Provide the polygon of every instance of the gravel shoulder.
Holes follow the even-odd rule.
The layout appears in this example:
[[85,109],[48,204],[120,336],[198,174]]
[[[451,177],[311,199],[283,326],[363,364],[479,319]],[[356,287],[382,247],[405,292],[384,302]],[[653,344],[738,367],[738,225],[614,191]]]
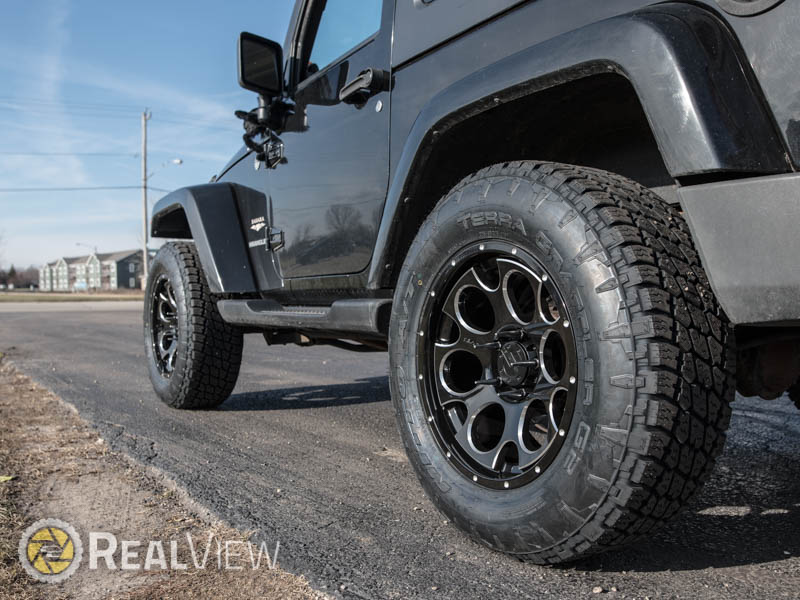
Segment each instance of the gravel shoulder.
[[[212,561],[205,570],[155,571],[88,570],[86,553],[88,531],[111,532],[121,540],[161,540],[166,549],[175,540],[180,563],[192,566],[192,558],[185,541],[188,533],[198,542],[198,555],[204,552],[209,539],[248,542],[250,534],[232,529],[194,504],[179,487],[153,470],[140,467],[124,456],[111,451],[105,441],[78,416],[77,412],[47,390],[33,383],[0,357],[0,474],[14,479],[0,483],[0,598],[78,598],[82,599],[209,598],[240,598],[253,597],[302,599],[323,598],[302,579],[277,569],[221,570],[213,563],[215,548],[211,543]],[[26,525],[43,518],[59,518],[74,526],[83,540],[84,559],[75,574],[60,585],[37,583],[24,572],[17,558],[17,545]],[[237,552],[243,552],[244,545],[236,545]]]

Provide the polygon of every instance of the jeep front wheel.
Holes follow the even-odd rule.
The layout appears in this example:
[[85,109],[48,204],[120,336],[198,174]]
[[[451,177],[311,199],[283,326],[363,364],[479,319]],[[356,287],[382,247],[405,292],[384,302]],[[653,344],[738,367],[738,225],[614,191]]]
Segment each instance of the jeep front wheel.
[[412,464],[430,498],[445,515],[475,539],[495,549],[540,563],[557,563],[618,545],[650,531],[677,511],[707,477],[723,447],[733,394],[731,333],[694,251],[688,228],[678,212],[643,187],[610,173],[565,165],[523,162],[493,166],[466,178],[441,200],[422,226],[409,251],[395,294],[390,332],[390,384],[403,439]]

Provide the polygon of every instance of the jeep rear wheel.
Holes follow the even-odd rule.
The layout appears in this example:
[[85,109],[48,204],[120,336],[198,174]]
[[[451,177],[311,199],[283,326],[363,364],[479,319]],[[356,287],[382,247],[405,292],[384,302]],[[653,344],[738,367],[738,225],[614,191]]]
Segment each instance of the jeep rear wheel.
[[161,248],[153,260],[149,274],[144,307],[144,341],[150,379],[158,396],[171,407],[185,409],[206,409],[216,407],[229,397],[236,383],[242,357],[243,337],[241,330],[223,322],[212,297],[194,246],[190,243],[168,243]]
[[402,435],[412,464],[430,498],[446,516],[477,540],[493,548],[540,563],[562,562],[625,543],[651,530],[679,510],[707,477],[724,444],[733,393],[732,337],[693,248],[687,227],[679,213],[643,187],[611,173],[564,165],[526,162],[493,166],[466,178],[438,203],[413,242],[397,284],[390,331],[390,383]]

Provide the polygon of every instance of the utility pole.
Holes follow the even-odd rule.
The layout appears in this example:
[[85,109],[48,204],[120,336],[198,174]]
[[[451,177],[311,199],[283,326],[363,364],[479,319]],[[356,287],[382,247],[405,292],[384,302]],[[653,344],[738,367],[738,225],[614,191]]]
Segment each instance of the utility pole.
[[142,230],[143,238],[143,264],[141,286],[143,290],[146,288],[149,269],[148,234],[148,212],[147,189],[147,121],[153,116],[146,108],[142,115],[141,125],[142,127],[142,149],[141,153],[142,161],[142,204],[143,226]]

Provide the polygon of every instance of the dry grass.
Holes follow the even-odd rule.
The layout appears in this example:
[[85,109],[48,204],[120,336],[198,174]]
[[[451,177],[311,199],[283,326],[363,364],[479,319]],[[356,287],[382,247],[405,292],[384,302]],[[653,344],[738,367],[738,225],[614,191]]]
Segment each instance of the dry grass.
[[[60,517],[75,526],[81,536],[92,530],[115,531],[120,539],[162,540],[166,547],[169,540],[185,540],[187,532],[198,542],[198,552],[202,553],[210,532],[220,540],[249,540],[249,535],[199,515],[184,498],[184,493],[159,476],[110,451],[104,441],[65,403],[4,363],[0,353],[0,475],[15,475],[16,479],[0,484],[0,599],[63,598],[84,598],[142,600],[153,598],[285,598],[293,600],[326,598],[310,588],[305,580],[277,569],[228,571],[211,568],[200,570],[125,573],[105,570],[89,571],[84,563],[65,583],[56,585],[36,583],[23,570],[17,559],[17,547],[22,531],[31,522],[44,517]],[[190,565],[187,545],[179,543],[179,560]]]
[[[35,597],[31,591],[28,578],[19,563],[17,555],[17,546],[19,538],[23,530],[21,516],[8,492],[9,485],[0,483],[0,527],[0,598],[18,599],[22,600]],[[0,456],[0,464],[7,466],[6,456]]]
[[[22,568],[18,560],[18,543],[24,527],[22,514],[18,508],[18,485],[16,480],[0,483],[0,598],[26,599],[35,597],[32,592],[29,578]],[[15,475],[18,471],[18,458],[9,446],[6,434],[6,426],[0,425],[0,475]],[[5,395],[7,390],[0,387],[0,403],[5,404],[8,399]],[[5,411],[0,408],[0,420],[4,421]],[[3,356],[0,352],[0,366]]]

